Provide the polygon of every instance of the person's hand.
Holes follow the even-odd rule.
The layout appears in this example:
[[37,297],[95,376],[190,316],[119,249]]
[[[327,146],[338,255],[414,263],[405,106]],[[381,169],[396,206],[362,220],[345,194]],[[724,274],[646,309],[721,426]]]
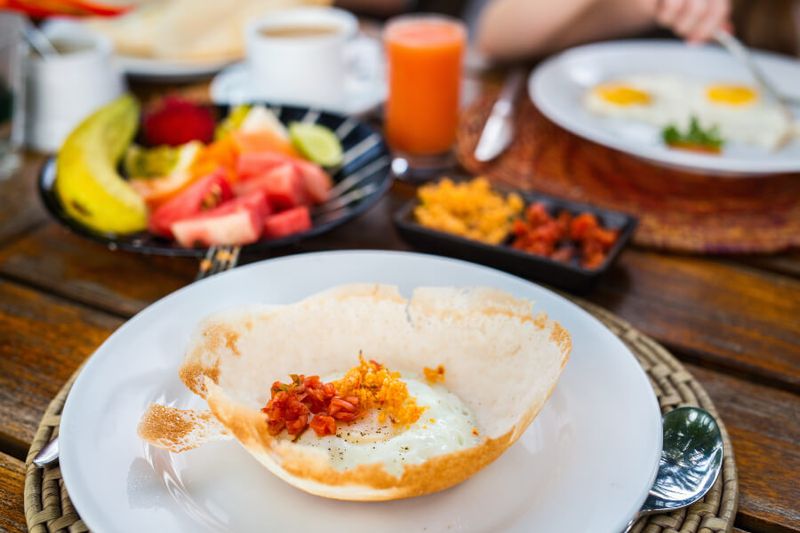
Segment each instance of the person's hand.
[[712,38],[715,31],[719,29],[729,30],[730,26],[730,0],[657,0],[656,17],[658,23],[669,28],[677,34],[690,42],[703,42]]

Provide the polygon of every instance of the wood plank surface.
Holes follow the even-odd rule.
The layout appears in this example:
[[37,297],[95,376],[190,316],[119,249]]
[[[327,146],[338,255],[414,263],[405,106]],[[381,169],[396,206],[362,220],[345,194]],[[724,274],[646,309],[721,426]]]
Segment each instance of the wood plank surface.
[[691,359],[720,367],[795,391],[800,391],[800,319],[800,280],[708,258],[665,254],[637,249],[628,249],[608,277],[600,282],[589,299],[618,314],[649,335]]
[[800,532],[800,446],[800,396],[719,373],[694,365],[686,366],[708,392],[729,432],[734,449],[739,478],[740,498],[736,525],[748,530],[762,532]]
[[175,290],[192,281],[197,269],[197,261],[189,258],[173,258],[155,257],[110,250],[101,244],[89,241],[72,233],[53,222],[49,222],[0,250],[0,273],[15,280],[19,280],[56,294],[123,316],[134,314],[153,301]]
[[44,410],[66,380],[120,323],[119,319],[87,309],[15,284],[0,281],[0,450],[13,455],[20,459],[24,458]]
[[[121,316],[130,316],[157,299],[191,282],[196,274],[198,262],[194,259],[146,256],[127,252],[109,250],[104,246],[73,234],[53,221],[49,222],[4,247],[0,247],[0,274],[13,279]],[[395,234],[390,217],[407,198],[407,194],[399,193],[386,198],[360,218],[326,235],[305,242],[301,245],[277,250],[254,256],[243,256],[242,263],[290,253],[335,249],[359,248],[364,249],[407,249]]]
[[756,268],[774,272],[798,278],[800,278],[800,250],[777,255],[749,256],[738,257],[731,260],[750,265]]
[[27,154],[20,170],[6,180],[0,179],[0,245],[30,228],[42,222],[47,218],[40,205],[37,194],[37,177],[39,166],[44,157],[31,154]]
[[0,531],[7,532],[22,532],[27,530],[24,513],[23,498],[25,467],[23,462],[0,452]]
[[[790,390],[800,390],[800,320],[789,319],[800,315],[800,280],[712,258],[669,255],[632,248],[624,252],[608,277],[602,280],[588,298],[620,315],[650,335],[693,360],[704,361],[738,373],[750,373],[760,380],[773,383]],[[191,259],[156,258],[109,250],[102,246],[73,235],[54,223],[50,223],[0,249],[0,274],[122,316],[129,316],[153,301],[192,281],[197,262]],[[409,249],[397,236],[390,221],[392,215],[409,197],[407,186],[396,186],[394,192],[361,218],[329,234],[288,249],[276,250],[273,255],[316,250],[356,248]],[[244,263],[263,257],[244,258]]]

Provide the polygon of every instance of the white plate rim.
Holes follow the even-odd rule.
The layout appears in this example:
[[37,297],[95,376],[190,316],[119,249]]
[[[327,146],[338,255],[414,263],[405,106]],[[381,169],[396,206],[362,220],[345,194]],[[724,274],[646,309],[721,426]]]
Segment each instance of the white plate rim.
[[116,53],[113,57],[115,64],[127,75],[134,78],[157,81],[161,80],[170,81],[176,81],[184,79],[191,79],[210,76],[219,72],[234,62],[230,60],[216,61],[181,62],[172,60],[132,56]]
[[[661,414],[659,404],[646,374],[634,356],[621,340],[596,318],[576,304],[540,285],[498,270],[466,261],[422,253],[384,250],[339,250],[296,254],[252,263],[198,282],[187,285],[157,300],[124,323],[105,340],[86,361],[72,386],[62,411],[59,431],[61,446],[60,466],[64,482],[69,490],[70,480],[78,477],[76,455],[69,444],[73,430],[81,416],[75,405],[80,394],[71,392],[81,390],[85,382],[91,379],[94,368],[99,365],[101,360],[113,356],[106,348],[125,332],[132,324],[152,314],[187,292],[195,290],[203,284],[213,282],[251,270],[255,270],[265,263],[288,262],[300,260],[312,261],[321,256],[348,256],[357,257],[364,254],[378,254],[386,256],[412,256],[460,264],[526,283],[562,302],[573,312],[588,320],[615,338],[627,356],[633,361],[636,370],[647,385],[648,394],[646,400],[658,427],[657,448],[654,452],[651,470],[638,501],[629,502],[629,511],[621,520],[619,530],[639,510],[657,473],[661,447]],[[93,509],[89,492],[69,491],[72,503],[90,530],[100,531],[101,520],[88,509]]]
[[[638,40],[608,41],[578,46],[564,51],[543,62],[532,71],[528,79],[528,96],[536,106],[547,118],[561,127],[585,139],[660,165],[695,172],[699,171],[730,178],[764,177],[769,175],[796,172],[800,171],[800,158],[788,161],[771,161],[703,155],[644,145],[637,145],[618,138],[601,128],[568,119],[558,106],[542,95],[546,93],[543,86],[569,61],[579,59],[584,56],[632,50],[642,52],[645,48],[657,54],[659,50],[689,50],[693,48],[679,41],[666,39]],[[800,77],[800,64],[778,54],[761,51],[752,51],[756,61],[765,59],[793,65]],[[705,50],[715,50],[724,55],[724,50],[707,45],[699,48]]]

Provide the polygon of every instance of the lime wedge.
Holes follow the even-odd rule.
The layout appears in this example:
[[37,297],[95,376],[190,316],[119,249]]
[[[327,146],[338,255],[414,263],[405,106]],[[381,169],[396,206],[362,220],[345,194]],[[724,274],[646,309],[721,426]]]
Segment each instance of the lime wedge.
[[290,139],[295,147],[306,157],[313,162],[326,167],[332,167],[341,164],[343,157],[342,147],[334,132],[327,128],[318,124],[311,124],[294,122],[289,125],[289,131]]

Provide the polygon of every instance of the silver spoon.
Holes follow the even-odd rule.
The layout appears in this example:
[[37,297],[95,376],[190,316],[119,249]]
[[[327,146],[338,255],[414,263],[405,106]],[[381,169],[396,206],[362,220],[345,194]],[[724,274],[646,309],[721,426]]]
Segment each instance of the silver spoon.
[[680,407],[663,416],[663,447],[657,476],[646,500],[639,512],[628,523],[623,533],[627,533],[639,518],[647,514],[673,511],[691,505],[704,497],[708,491],[714,484],[720,472],[723,456],[723,443],[720,430],[713,416],[705,410],[694,407]]
[[59,448],[58,437],[57,437],[48,443],[37,453],[32,462],[36,466],[41,468],[45,466],[56,462],[59,457]]
[[23,30],[23,36],[30,46],[38,53],[40,57],[45,58],[59,55],[58,51],[48,38],[46,34],[32,23],[28,21]]

